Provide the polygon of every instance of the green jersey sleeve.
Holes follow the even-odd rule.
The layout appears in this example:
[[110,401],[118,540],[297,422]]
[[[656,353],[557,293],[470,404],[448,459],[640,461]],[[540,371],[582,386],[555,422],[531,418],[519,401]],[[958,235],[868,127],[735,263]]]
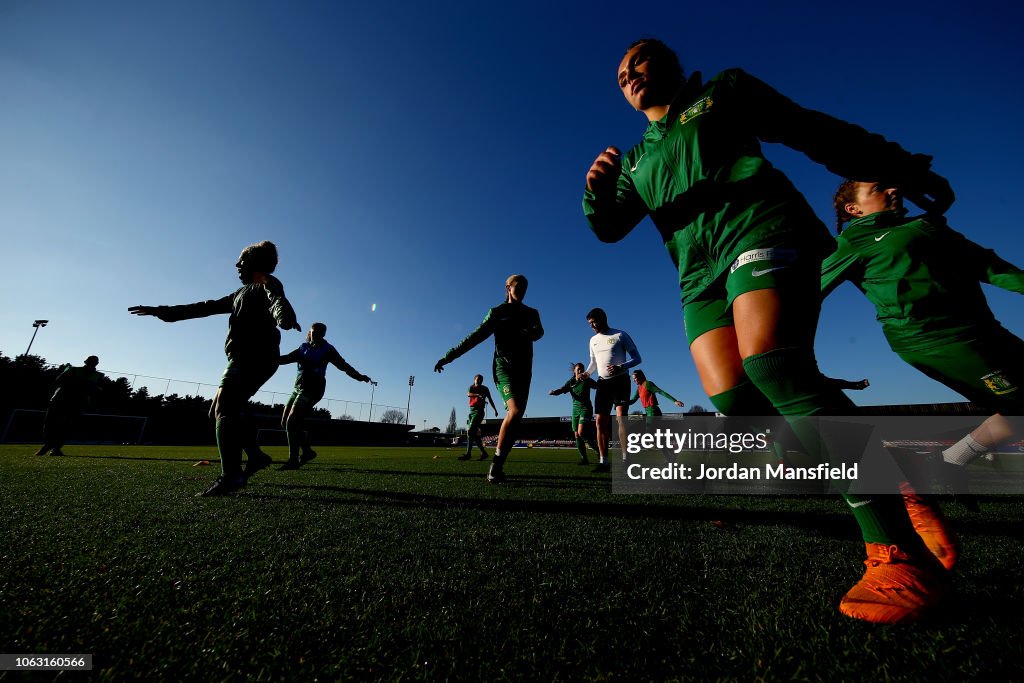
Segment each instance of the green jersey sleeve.
[[281,328],[286,330],[293,329],[298,329],[297,318],[294,310],[289,301],[285,298],[283,286],[278,279],[271,275],[267,275],[267,281],[264,285],[269,300],[271,313]]
[[573,380],[571,379],[564,384],[559,388],[552,391],[550,395],[560,395],[568,392],[572,389],[573,385]]
[[913,186],[918,178],[930,169],[931,156],[910,153],[897,144],[857,126],[820,112],[802,107],[784,96],[759,79],[739,69],[731,69],[722,75],[732,81],[731,93],[737,100],[733,110],[747,118],[747,123],[761,141],[780,143],[801,152],[843,178],[871,178],[883,176],[897,181],[902,185]]
[[623,157],[623,165],[617,181],[615,197],[598,197],[589,188],[584,191],[583,210],[593,232],[602,242],[617,242],[627,235],[647,214],[648,209],[635,188],[631,177],[626,171],[625,157]]
[[981,246],[968,239],[960,233],[950,229],[958,246],[957,252],[967,257],[967,261],[972,264],[979,281],[988,283],[1006,290],[1024,294],[1024,271],[1001,258],[992,250]]
[[490,309],[479,326],[454,347],[448,350],[443,359],[447,364],[460,357],[470,350],[484,341],[492,335],[494,331],[494,309]]
[[163,321],[169,322],[206,317],[219,314],[231,314],[233,306],[234,293],[216,300],[209,300],[192,304],[165,306],[155,306],[156,311],[154,315]]
[[535,342],[542,338],[544,334],[544,330],[540,319],[539,312],[534,309],[528,309],[530,310],[528,322],[525,332],[526,336],[531,342]]
[[659,394],[672,401],[674,403],[679,401],[677,399],[666,392],[659,387],[652,381],[648,380],[649,387],[647,388],[651,391]]
[[836,250],[822,262],[821,271],[821,295],[824,299],[843,282],[847,280],[855,280],[855,273],[858,260],[856,252],[850,248],[846,240],[838,239]]

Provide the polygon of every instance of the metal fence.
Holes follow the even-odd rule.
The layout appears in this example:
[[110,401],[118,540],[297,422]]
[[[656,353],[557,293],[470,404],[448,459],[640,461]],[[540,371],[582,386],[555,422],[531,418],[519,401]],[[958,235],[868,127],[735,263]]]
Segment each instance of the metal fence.
[[[212,384],[149,376],[136,373],[103,369],[103,373],[113,379],[122,377],[129,381],[132,391],[138,391],[144,387],[151,396],[163,395],[168,396],[174,394],[185,397],[198,397],[212,399],[218,387]],[[333,419],[349,419],[368,422],[377,421],[389,410],[398,410],[404,418],[405,410],[403,406],[392,406],[375,402],[357,401],[325,397],[316,407],[328,410]],[[275,392],[261,389],[252,399],[268,405],[285,404],[291,392]]]

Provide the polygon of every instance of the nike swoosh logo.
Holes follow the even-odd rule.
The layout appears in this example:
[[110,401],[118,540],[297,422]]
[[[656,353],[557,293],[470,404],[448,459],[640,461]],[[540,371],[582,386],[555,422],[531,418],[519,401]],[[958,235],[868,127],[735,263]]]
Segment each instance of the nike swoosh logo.
[[636,171],[640,162],[645,155],[647,153],[645,152],[641,154],[641,155],[637,160],[630,170],[631,173]]
[[854,503],[848,502],[849,507],[854,508],[858,508],[874,502],[870,499]]
[[877,242],[880,241],[886,237],[891,231],[883,234],[873,239]]
[[762,270],[754,269],[751,271],[752,277],[759,277],[765,274],[778,270],[785,268],[785,266],[779,266]]

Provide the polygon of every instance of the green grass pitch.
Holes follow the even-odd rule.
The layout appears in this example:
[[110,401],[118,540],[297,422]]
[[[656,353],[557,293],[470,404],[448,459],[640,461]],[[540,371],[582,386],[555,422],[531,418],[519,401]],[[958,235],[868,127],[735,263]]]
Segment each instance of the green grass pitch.
[[[964,545],[953,596],[932,619],[909,626],[879,628],[839,616],[835,605],[862,572],[863,548],[853,522],[836,497],[613,496],[609,477],[575,465],[575,451],[515,450],[506,468],[512,481],[501,488],[485,484],[486,463],[456,461],[452,449],[321,448],[320,457],[298,472],[261,471],[239,495],[215,499],[194,498],[219,472],[213,448],[68,446],[66,458],[32,457],[33,446],[0,445],[0,652],[30,654],[95,654],[94,680],[607,680],[916,680],[1022,679],[1021,641],[1024,634],[1024,573],[1020,536],[1024,497],[984,497],[980,514],[949,504],[945,508]],[[284,462],[284,448],[269,448],[276,461]],[[730,522],[724,530],[709,523],[714,518]]]

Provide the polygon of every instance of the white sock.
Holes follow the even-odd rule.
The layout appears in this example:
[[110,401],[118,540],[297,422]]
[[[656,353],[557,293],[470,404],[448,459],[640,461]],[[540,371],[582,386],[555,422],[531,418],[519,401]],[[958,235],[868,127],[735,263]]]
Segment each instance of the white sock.
[[947,462],[956,465],[965,466],[973,460],[990,452],[989,448],[979,443],[969,434],[954,445],[943,451],[943,459]]

